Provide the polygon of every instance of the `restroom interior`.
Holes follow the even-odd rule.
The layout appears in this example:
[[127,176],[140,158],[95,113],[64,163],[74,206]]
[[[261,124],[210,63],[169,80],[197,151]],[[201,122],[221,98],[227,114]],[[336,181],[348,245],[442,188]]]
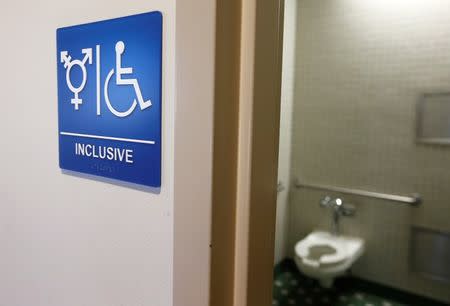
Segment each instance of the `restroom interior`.
[[[331,1],[285,0],[278,187],[273,305],[450,305],[450,170],[450,120],[450,5],[448,0],[341,0]],[[327,196],[351,204],[355,210],[354,216],[339,217],[339,235],[361,238],[364,242],[364,252],[336,282],[331,288],[323,288],[316,279],[306,276],[295,263],[297,243],[314,231],[332,232],[332,210],[318,204]],[[334,187],[410,198],[421,197],[419,204],[332,191]],[[332,187],[319,189],[310,186]],[[309,187],[297,187],[298,183]]]

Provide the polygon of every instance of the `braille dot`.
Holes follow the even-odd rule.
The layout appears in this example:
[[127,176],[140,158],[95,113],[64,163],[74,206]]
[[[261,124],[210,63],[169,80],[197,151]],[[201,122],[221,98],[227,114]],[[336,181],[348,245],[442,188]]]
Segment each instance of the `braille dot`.
[[282,282],[278,280],[276,282],[275,280],[275,285],[278,287],[282,287]]
[[285,289],[282,289],[281,292],[281,294],[285,296],[288,295],[289,291]]
[[295,305],[295,300],[293,299],[289,299],[288,302],[288,304],[293,305]]
[[279,305],[279,304],[278,300],[273,299],[275,300],[272,301],[272,305],[277,306],[275,305]]
[[382,306],[392,306],[392,304],[390,302],[384,301],[383,300]]
[[290,284],[295,286],[296,285],[298,284],[298,281],[296,280],[291,280]]

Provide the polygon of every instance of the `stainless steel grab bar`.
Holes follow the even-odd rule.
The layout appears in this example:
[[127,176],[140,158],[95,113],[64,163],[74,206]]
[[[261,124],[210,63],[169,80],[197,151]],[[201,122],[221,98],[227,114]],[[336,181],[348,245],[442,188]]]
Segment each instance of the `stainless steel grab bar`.
[[332,186],[316,184],[311,184],[303,183],[297,180],[295,184],[295,188],[307,188],[319,190],[323,190],[348,194],[361,196],[374,198],[398,202],[415,206],[419,205],[422,201],[420,194],[413,194],[409,196],[395,195],[376,192],[367,191],[363,190]]

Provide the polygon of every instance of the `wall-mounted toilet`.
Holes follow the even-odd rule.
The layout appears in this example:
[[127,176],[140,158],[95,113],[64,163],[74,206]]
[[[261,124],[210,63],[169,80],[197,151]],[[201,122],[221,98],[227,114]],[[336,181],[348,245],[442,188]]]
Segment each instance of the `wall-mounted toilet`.
[[344,275],[353,264],[362,254],[364,250],[364,241],[359,238],[330,234],[329,232],[316,231],[311,233],[305,238],[295,245],[295,262],[301,272],[310,277],[318,280],[322,286],[328,288],[332,287],[335,278],[339,276]]

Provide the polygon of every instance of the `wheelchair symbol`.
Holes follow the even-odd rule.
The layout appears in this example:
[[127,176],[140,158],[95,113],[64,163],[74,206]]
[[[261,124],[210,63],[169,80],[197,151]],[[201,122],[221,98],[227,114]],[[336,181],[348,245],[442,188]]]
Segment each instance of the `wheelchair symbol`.
[[[130,115],[135,109],[138,104],[141,110],[143,110],[151,106],[152,102],[149,100],[144,101],[142,93],[137,79],[129,78],[123,78],[124,75],[131,74],[133,73],[133,68],[129,67],[122,67],[122,56],[125,51],[125,45],[123,41],[118,41],[115,46],[115,55],[116,63],[115,68],[111,69],[106,77],[103,89],[104,98],[107,106],[111,113],[118,117],[125,117]],[[79,106],[84,101],[79,96],[86,84],[87,80],[86,62],[92,65],[92,48],[82,49],[82,53],[86,56],[81,60],[72,60],[72,58],[67,51],[62,51],[60,54],[60,60],[66,70],[66,82],[69,89],[75,96],[71,100],[71,104],[73,104],[76,111],[79,110]],[[113,107],[108,93],[110,80],[115,73],[115,84],[119,86],[132,85],[135,92],[136,97],[132,102],[130,107],[125,111],[119,111]],[[100,115],[100,45],[96,45],[97,89],[97,115]],[[75,87],[70,79],[70,72],[73,66],[79,66],[82,72],[82,77],[81,84],[77,87]]]
[[116,60],[116,85],[132,85],[136,94],[137,102],[135,98],[130,107],[127,111],[121,112],[116,110],[112,105],[110,101],[108,91],[108,87],[110,80],[114,73],[114,69],[111,69],[106,78],[104,88],[104,93],[105,101],[109,109],[112,113],[118,117],[125,117],[131,114],[134,110],[138,103],[141,110],[143,110],[151,106],[152,104],[150,100],[144,101],[137,79],[126,79],[122,78],[122,75],[131,74],[133,73],[133,68],[128,67],[124,69],[121,65],[121,57],[125,50],[125,45],[122,41],[118,41],[115,46]]

